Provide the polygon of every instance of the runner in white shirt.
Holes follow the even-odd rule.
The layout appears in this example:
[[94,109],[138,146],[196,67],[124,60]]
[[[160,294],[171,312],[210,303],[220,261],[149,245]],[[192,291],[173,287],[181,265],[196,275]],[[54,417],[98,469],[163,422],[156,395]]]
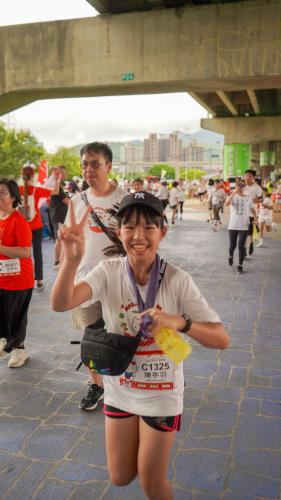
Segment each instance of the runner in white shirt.
[[[115,233],[117,222],[114,216],[125,193],[119,186],[114,186],[108,178],[112,168],[112,152],[106,143],[93,142],[86,145],[80,150],[82,175],[89,187],[82,193],[76,195],[71,199],[77,221],[81,221],[87,202],[108,232],[114,235],[116,243],[118,243]],[[114,242],[110,240],[98,223],[88,213],[87,222],[84,227],[85,251],[77,270],[75,281],[83,279],[100,261],[120,252]],[[94,323],[102,316],[101,305],[98,301],[86,307],[77,307],[72,312],[73,326],[83,331],[90,324]],[[82,399],[79,406],[81,410],[91,411],[97,407],[99,400],[103,399],[103,392],[102,377],[90,371],[90,381],[87,393]],[[68,211],[65,224],[70,224],[70,216]]]
[[238,240],[239,258],[239,264],[236,271],[241,275],[243,272],[243,263],[245,256],[245,246],[248,235],[248,231],[250,215],[252,215],[254,221],[256,217],[256,213],[254,204],[250,197],[245,192],[245,181],[241,179],[237,181],[235,190],[233,192],[227,199],[225,204],[230,206],[230,215],[228,228],[230,244],[229,249],[229,257],[228,262],[231,267],[233,264],[233,258]]
[[[255,205],[255,206],[262,201],[262,195],[263,197],[262,189],[255,181],[256,171],[248,168],[245,172],[244,178],[246,184],[245,188],[245,192],[251,199]],[[254,250],[253,237],[253,224],[254,222],[253,217],[250,216],[250,220],[249,224],[248,233],[250,242],[248,251],[251,256]],[[246,252],[246,246],[245,248],[245,254]]]
[[186,198],[186,192],[182,180],[179,184],[178,189],[178,199],[180,215],[180,219],[182,219],[183,211],[183,206],[185,202]]
[[260,233],[259,231],[260,238],[259,242],[256,246],[256,248],[258,248],[262,247],[264,243],[263,238],[265,228],[269,233],[272,229],[272,221],[273,207],[273,203],[270,195],[267,188],[263,188],[263,192],[264,198],[261,204],[260,205],[258,218],[259,228]]
[[[159,271],[154,275],[160,260],[156,253],[159,245],[167,231],[163,218],[163,210],[160,200],[145,191],[128,195],[123,199],[118,212],[118,234],[129,257],[103,261],[76,285],[73,279],[84,252],[83,227],[87,214],[77,225],[72,208],[70,227],[62,226],[61,237],[65,257],[59,271],[52,293],[52,307],[58,311],[68,310],[86,301],[90,302],[101,301],[106,330],[128,336],[136,336],[140,326],[140,317],[149,314],[152,319],[150,330],[152,336],[141,341],[132,361],[130,374],[124,373],[120,376],[104,376],[105,394],[105,416],[106,444],[108,467],[112,482],[121,486],[128,484],[138,475],[146,497],[156,500],[171,500],[172,492],[167,477],[169,457],[180,422],[180,418],[183,408],[183,392],[184,388],[182,363],[175,365],[156,345],[153,337],[158,330],[165,326],[186,333],[193,339],[206,347],[224,349],[228,346],[229,340],[227,333],[217,314],[210,308],[189,274],[174,266],[168,264],[159,288],[154,285],[153,306],[140,314],[146,307],[152,282],[159,283]],[[140,300],[144,303],[142,308],[138,305]]]
[[178,182],[176,181],[174,181],[172,185],[173,186],[169,194],[169,204],[172,211],[172,215],[171,222],[174,225],[176,216],[178,204],[178,191],[177,186],[178,188]]
[[166,181],[162,181],[157,195],[162,205],[164,213],[164,220],[168,225],[168,220],[166,214],[165,215],[165,210],[169,202],[169,190],[168,185]]
[[221,181],[217,179],[216,181],[215,179],[215,186],[213,191],[211,191],[210,196],[210,205],[212,209],[213,213],[212,220],[212,227],[214,231],[218,231],[219,229],[219,225],[221,224],[220,215],[220,210],[222,209],[225,199],[225,194],[224,190],[221,186]]

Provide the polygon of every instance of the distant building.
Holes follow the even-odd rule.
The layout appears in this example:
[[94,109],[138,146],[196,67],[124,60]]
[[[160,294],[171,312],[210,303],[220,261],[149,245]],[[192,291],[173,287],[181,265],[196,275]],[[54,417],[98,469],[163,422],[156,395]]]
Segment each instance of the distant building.
[[176,133],[171,133],[169,136],[169,158],[167,158],[171,161],[178,161],[182,160],[182,139],[179,138],[178,133],[174,132]]
[[177,161],[182,159],[182,140],[179,138],[177,133],[173,133],[169,134],[150,134],[148,138],[144,140],[144,161],[149,162],[158,162]]
[[170,147],[170,141],[169,134],[160,134],[158,138],[158,161],[161,162],[166,162],[169,157]]
[[142,144],[134,145],[136,144],[129,143],[125,143],[122,147],[121,145],[120,154],[120,159],[121,163],[125,163],[130,164],[135,163],[139,163],[143,161],[144,153],[144,148]]

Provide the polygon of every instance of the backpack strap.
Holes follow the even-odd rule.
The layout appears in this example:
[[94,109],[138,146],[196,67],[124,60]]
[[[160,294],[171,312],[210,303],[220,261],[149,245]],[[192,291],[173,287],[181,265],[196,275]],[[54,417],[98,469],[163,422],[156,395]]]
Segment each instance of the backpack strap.
[[110,240],[117,248],[121,256],[122,255],[126,255],[126,253],[122,244],[122,243],[117,236],[114,231],[111,230],[106,227],[100,219],[99,217],[90,204],[88,200],[87,195],[85,191],[83,191],[80,195],[82,199],[86,206],[89,210],[90,215],[92,219],[102,230]]

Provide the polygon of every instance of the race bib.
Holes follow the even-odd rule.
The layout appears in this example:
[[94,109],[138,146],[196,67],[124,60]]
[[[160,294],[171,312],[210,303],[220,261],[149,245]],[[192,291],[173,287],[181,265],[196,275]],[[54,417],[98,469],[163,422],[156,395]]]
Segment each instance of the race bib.
[[149,354],[149,352],[137,352],[125,373],[120,378],[120,385],[129,387],[133,389],[150,390],[165,391],[174,389],[175,385],[175,374],[174,363],[165,357],[153,354]]
[[16,258],[17,259],[12,259],[0,260],[0,276],[3,276],[8,275],[8,276],[20,274],[21,270],[20,264],[20,260]]

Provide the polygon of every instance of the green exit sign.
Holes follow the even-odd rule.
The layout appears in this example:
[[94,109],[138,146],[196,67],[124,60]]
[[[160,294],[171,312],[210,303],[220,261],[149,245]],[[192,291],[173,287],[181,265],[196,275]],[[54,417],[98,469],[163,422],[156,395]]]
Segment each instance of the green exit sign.
[[126,73],[121,75],[121,80],[124,81],[130,81],[134,80],[134,73]]

